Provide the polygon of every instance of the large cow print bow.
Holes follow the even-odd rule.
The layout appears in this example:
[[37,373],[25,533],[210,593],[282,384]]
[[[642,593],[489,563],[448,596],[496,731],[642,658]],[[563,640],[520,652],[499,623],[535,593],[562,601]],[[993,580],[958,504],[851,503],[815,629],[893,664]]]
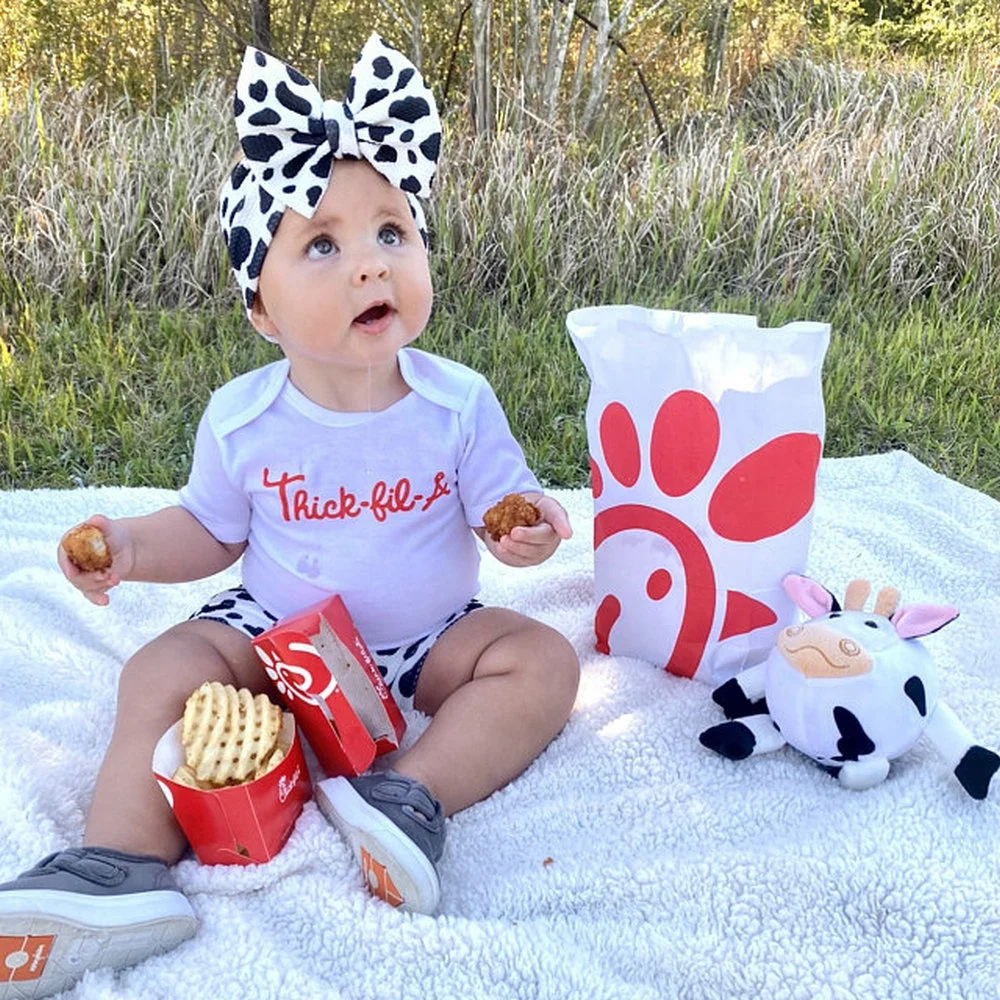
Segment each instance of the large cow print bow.
[[240,285],[248,314],[252,307],[264,258],[286,207],[310,219],[329,182],[335,158],[362,158],[407,196],[412,215],[426,245],[427,239],[424,217],[418,198],[428,198],[440,148],[441,126],[434,99],[418,70],[406,57],[372,33],[353,68],[345,101],[323,101],[313,83],[293,68],[255,48],[247,47],[236,89],[234,109],[243,157],[233,168],[220,195],[219,214],[232,268]]

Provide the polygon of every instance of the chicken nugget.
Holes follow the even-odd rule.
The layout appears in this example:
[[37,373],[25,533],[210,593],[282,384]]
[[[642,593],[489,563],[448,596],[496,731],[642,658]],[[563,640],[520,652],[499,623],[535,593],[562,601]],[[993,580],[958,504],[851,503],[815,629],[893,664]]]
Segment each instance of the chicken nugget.
[[513,493],[504,497],[485,512],[483,519],[485,527],[494,541],[498,541],[516,526],[533,526],[541,517],[538,508],[519,494]]
[[112,564],[112,557],[102,533],[97,527],[90,525],[83,525],[72,529],[62,538],[61,546],[70,560],[80,571],[89,572],[109,569]]

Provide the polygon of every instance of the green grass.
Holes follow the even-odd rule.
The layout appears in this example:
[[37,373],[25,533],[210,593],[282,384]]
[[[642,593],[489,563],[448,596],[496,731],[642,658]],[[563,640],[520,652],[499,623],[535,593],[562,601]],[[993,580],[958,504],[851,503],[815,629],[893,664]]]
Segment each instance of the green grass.
[[[617,134],[592,144],[567,135],[504,132],[489,144],[467,134],[460,115],[447,122],[446,152],[430,213],[436,300],[433,322],[417,344],[473,365],[491,379],[534,468],[548,485],[581,485],[586,481],[587,449],[583,419],[588,381],[563,326],[569,308],[612,302],[757,314],[765,325],[806,318],[831,322],[834,334],[823,374],[827,419],[826,455],[841,456],[903,448],[945,474],[1000,498],[1000,99],[1000,83],[984,73],[860,73],[800,61],[762,73],[725,111],[675,121],[662,146],[640,136]],[[217,184],[232,157],[223,88],[208,82],[166,118],[153,118],[125,105],[93,107],[77,95],[38,94],[0,121],[0,365],[0,488],[105,484],[179,486],[186,476],[197,419],[212,387],[278,355],[249,328],[235,301],[212,215]]]
[[[215,315],[189,310],[123,311],[112,318],[95,308],[68,320],[41,311],[30,328],[12,338],[10,352],[0,364],[0,479],[6,488],[111,484],[177,487],[186,479],[195,427],[210,390],[237,373],[277,358],[277,350],[256,335],[238,310]],[[840,456],[903,448],[946,475],[1000,498],[1000,322],[971,301],[966,309],[921,302],[900,315],[888,308],[864,309],[845,303],[828,315],[787,301],[759,311],[763,320],[778,324],[804,315],[831,320],[835,328],[823,375],[828,422],[825,455]],[[582,485],[586,480],[587,448],[583,417],[588,380],[563,328],[566,302],[518,311],[487,300],[440,305],[419,344],[477,367],[491,379],[534,468],[547,485]],[[742,298],[710,302],[713,308],[746,312],[756,305]],[[644,304],[685,307],[683,299],[648,296]]]

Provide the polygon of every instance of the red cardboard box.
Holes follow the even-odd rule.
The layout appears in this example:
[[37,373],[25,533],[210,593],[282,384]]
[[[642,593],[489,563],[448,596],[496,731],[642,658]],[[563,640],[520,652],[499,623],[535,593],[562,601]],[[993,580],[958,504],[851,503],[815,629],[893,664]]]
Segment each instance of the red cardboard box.
[[328,776],[361,774],[368,770],[376,756],[398,749],[406,725],[404,720],[340,596],[334,596],[286,618],[252,640],[254,646],[286,706],[293,713],[303,733]]
[[278,853],[288,838],[303,807],[311,793],[311,784],[294,718],[286,712],[278,741],[281,746],[291,745],[287,755],[272,771],[257,780],[231,787],[214,790],[201,790],[175,782],[172,776],[185,759],[180,737],[183,720],[179,720],[159,740],[154,751],[153,768],[157,781],[198,859],[204,864],[246,864],[267,862]]

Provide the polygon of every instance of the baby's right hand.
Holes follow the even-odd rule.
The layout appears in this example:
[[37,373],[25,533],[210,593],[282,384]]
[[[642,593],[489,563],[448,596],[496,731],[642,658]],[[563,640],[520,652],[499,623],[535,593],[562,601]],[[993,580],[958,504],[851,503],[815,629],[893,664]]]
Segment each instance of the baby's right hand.
[[111,566],[106,569],[87,572],[77,567],[68,556],[61,541],[57,552],[58,563],[68,581],[79,590],[91,603],[105,607],[110,601],[107,592],[127,577],[134,561],[128,533],[121,521],[113,521],[102,515],[95,515],[76,527],[95,526],[101,533],[112,559]]

